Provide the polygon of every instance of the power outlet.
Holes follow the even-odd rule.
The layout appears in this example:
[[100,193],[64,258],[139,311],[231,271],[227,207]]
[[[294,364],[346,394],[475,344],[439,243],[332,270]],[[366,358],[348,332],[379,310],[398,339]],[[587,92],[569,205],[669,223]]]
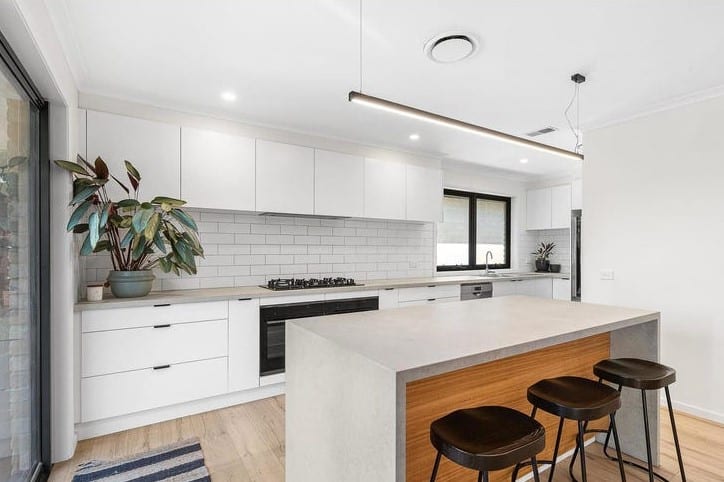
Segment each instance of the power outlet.
[[612,269],[601,269],[600,272],[600,279],[603,280],[614,280],[614,270]]

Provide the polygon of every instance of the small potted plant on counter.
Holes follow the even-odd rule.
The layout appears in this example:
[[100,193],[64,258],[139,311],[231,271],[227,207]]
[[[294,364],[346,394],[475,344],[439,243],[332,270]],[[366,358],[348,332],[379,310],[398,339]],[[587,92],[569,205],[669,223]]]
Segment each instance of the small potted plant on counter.
[[555,243],[547,243],[541,242],[537,249],[531,254],[535,255],[535,266],[537,272],[548,272],[550,265],[549,258],[553,251],[555,247]]
[[[113,295],[120,298],[146,296],[151,290],[154,277],[152,269],[157,266],[165,272],[196,274],[195,256],[203,256],[203,249],[198,238],[198,229],[194,220],[180,207],[187,203],[183,200],[160,196],[155,197],[149,202],[138,201],[138,191],[142,176],[130,162],[125,161],[126,172],[130,183],[130,188],[109,172],[106,163],[98,156],[93,165],[78,155],[77,162],[55,161],[57,165],[73,174],[73,198],[70,205],[75,207],[67,225],[68,231],[87,234],[80,250],[81,255],[109,251],[114,270],[109,273],[108,281]],[[126,194],[126,198],[115,201],[108,196],[106,185],[110,181],[117,183]]]

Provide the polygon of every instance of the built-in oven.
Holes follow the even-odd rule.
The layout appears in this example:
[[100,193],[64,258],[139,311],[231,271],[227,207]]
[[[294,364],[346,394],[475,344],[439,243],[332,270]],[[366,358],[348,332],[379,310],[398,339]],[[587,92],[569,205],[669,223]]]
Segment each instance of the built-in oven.
[[380,307],[378,296],[373,297],[356,298],[272,305],[265,305],[260,307],[260,375],[265,376],[284,372],[285,364],[285,323],[289,320],[312,317],[357,312],[376,310]]

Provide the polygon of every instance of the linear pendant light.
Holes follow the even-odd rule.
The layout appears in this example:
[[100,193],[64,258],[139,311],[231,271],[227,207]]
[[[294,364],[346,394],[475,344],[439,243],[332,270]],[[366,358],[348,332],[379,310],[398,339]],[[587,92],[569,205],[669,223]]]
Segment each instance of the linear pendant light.
[[437,114],[369,95],[354,91],[349,91],[348,101],[384,111],[427,122],[448,127],[521,146],[576,160],[583,160],[584,156],[579,153],[559,148],[509,134],[473,124]]

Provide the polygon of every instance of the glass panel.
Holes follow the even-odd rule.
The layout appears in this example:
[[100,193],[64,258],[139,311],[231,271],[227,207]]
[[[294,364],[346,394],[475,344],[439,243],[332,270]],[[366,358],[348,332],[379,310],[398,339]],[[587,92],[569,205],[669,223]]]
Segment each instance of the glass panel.
[[33,199],[36,180],[29,159],[37,153],[30,151],[35,144],[37,111],[31,109],[29,102],[22,97],[4,72],[0,69],[0,481],[28,481],[38,458],[36,454],[37,442],[35,427],[37,423],[35,382],[36,358],[36,325],[33,297],[35,277],[33,234],[36,225]]
[[443,266],[468,265],[469,239],[469,202],[468,198],[446,195],[443,201],[443,222],[438,224],[437,241],[437,266]]
[[490,252],[493,256],[489,260],[489,265],[499,265],[506,264],[506,218],[507,214],[506,207],[506,202],[502,201],[482,199],[476,199],[476,264],[481,265],[485,264],[486,257],[486,253]]

